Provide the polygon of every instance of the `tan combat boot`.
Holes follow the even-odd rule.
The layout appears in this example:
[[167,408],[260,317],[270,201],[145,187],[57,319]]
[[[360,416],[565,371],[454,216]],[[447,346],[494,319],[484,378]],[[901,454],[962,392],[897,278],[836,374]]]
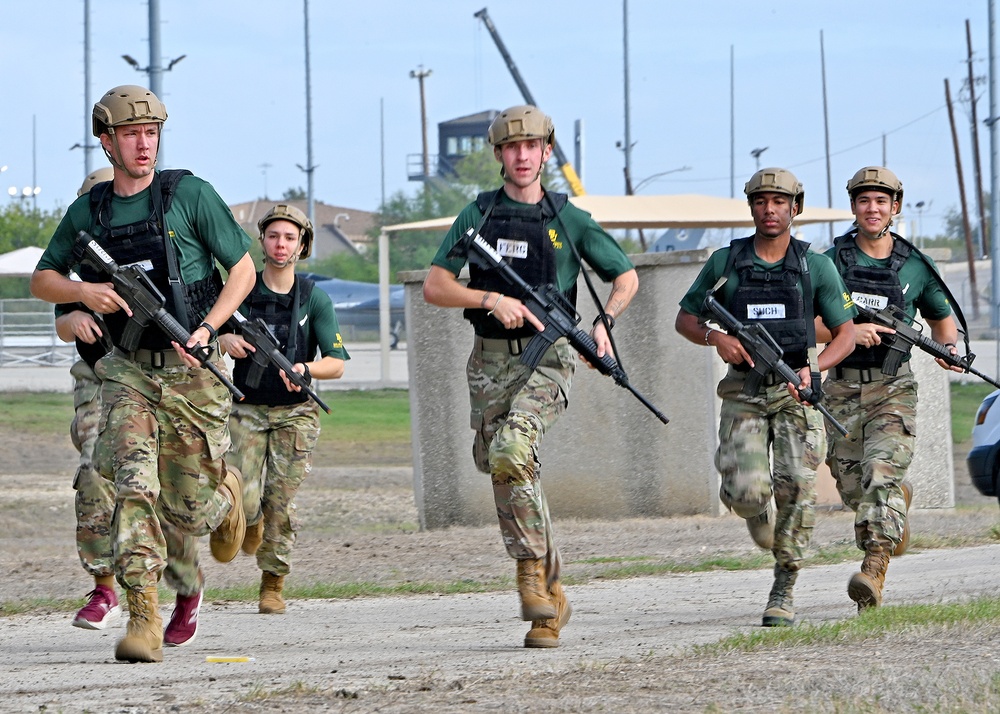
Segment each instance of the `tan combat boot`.
[[518,559],[517,564],[517,581],[522,607],[522,620],[531,621],[556,617],[557,611],[549,596],[546,587],[546,578],[543,559]]
[[770,592],[767,607],[764,611],[762,625],[766,627],[777,627],[792,626],[794,621],[793,588],[797,578],[798,572],[783,567],[776,563],[774,570],[774,583]]
[[118,642],[115,651],[115,659],[128,662],[161,662],[163,658],[162,644],[163,640],[163,624],[158,608],[158,595],[157,586],[153,585],[138,589],[127,590],[127,599],[129,615],[125,636]]
[[260,589],[259,608],[259,613],[264,614],[284,614],[286,609],[286,605],[282,595],[284,576],[280,576],[266,571],[263,571]]
[[549,590],[550,597],[556,608],[556,618],[538,619],[532,621],[532,627],[526,635],[524,647],[529,648],[553,648],[559,646],[559,636],[561,629],[569,622],[572,611],[561,585],[557,580]]
[[220,488],[232,505],[231,509],[224,519],[210,535],[210,549],[213,556],[217,561],[225,563],[232,561],[240,550],[246,534],[246,520],[243,508],[242,495],[242,474],[233,467],[229,466],[226,475]]
[[762,549],[769,550],[773,548],[774,540],[775,510],[773,501],[769,501],[764,511],[758,515],[746,519],[748,530],[754,542]]
[[870,607],[877,607],[881,605],[885,577],[890,558],[889,553],[885,551],[879,546],[873,546],[872,550],[867,551],[862,563],[860,572],[853,575],[848,585],[848,593],[850,598],[857,603],[859,612]]
[[263,517],[255,524],[251,525],[247,525],[245,535],[242,544],[242,549],[245,554],[250,555],[255,555],[261,544],[263,537],[264,526]]
[[904,498],[906,506],[906,518],[900,542],[895,547],[892,553],[893,556],[900,556],[907,552],[910,536],[909,512],[913,494],[911,485],[903,481],[900,485]]

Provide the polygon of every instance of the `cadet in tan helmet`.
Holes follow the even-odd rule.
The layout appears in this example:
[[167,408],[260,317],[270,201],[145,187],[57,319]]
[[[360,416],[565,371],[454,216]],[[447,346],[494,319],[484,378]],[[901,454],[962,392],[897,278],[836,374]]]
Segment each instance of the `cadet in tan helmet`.
[[531,286],[552,283],[573,301],[581,256],[603,280],[613,283],[604,309],[610,321],[596,321],[592,333],[600,355],[612,352],[608,332],[627,307],[639,286],[635,269],[616,242],[585,213],[568,202],[565,195],[547,191],[540,182],[543,166],[553,150],[554,128],[551,119],[534,106],[516,106],[499,113],[489,128],[488,139],[501,166],[503,188],[482,193],[460,213],[436,255],[423,288],[425,300],[437,306],[463,309],[476,334],[467,372],[474,430],[473,457],[478,470],[490,474],[502,538],[509,555],[516,560],[522,618],[533,623],[525,639],[525,647],[556,647],[571,610],[560,583],[560,559],[554,541],[547,503],[542,489],[538,449],[542,436],[565,410],[577,356],[564,337],[548,348],[538,368],[533,370],[520,363],[521,349],[543,325],[496,274],[471,264],[468,287],[457,280],[468,257],[448,255],[468,230],[474,229],[510,261],[512,268]]
[[[238,334],[220,335],[220,346],[235,359],[234,382],[247,397],[240,403],[234,404],[230,421],[232,447],[228,457],[244,476],[243,506],[248,524],[242,550],[255,557],[262,572],[259,603],[260,614],[284,614],[283,583],[291,567],[291,555],[297,531],[293,500],[301,484],[311,471],[312,455],[320,433],[319,407],[272,364],[259,375],[252,375],[251,345]],[[294,274],[297,262],[310,256],[314,236],[310,220],[296,207],[280,203],[267,211],[257,224],[264,255],[264,267],[240,309],[248,319],[261,318],[269,325],[293,369],[308,378],[328,380],[341,378],[349,356],[341,338],[337,317],[330,297],[310,280]]]
[[[793,588],[813,531],[816,470],[827,448],[822,414],[799,401],[797,389],[818,386],[820,372],[838,363],[854,347],[853,308],[845,297],[844,285],[831,261],[792,237],[792,221],[803,209],[804,192],[801,184],[787,169],[769,168],[756,172],[744,186],[756,232],[713,253],[680,304],[675,327],[689,342],[714,348],[729,368],[716,390],[722,401],[718,449],[714,460],[721,476],[720,498],[727,507],[745,520],[754,543],[774,553],[774,579],[762,620],[764,626],[791,626],[794,622]],[[784,350],[784,360],[800,374],[800,384],[789,384],[770,374],[755,396],[742,392],[753,360],[736,336],[709,327],[712,315],[703,309],[706,292],[714,290],[718,301],[742,323],[761,322]],[[817,314],[833,327],[828,346],[817,356],[813,319]]]
[[[859,317],[855,319],[855,350],[828,374],[825,387],[829,409],[849,431],[846,437],[830,431],[827,459],[843,502],[855,511],[856,545],[865,553],[860,570],[849,580],[848,593],[860,609],[879,606],[890,556],[904,554],[910,537],[907,514],[913,493],[912,485],[904,481],[914,450],[917,398],[917,385],[911,372],[908,353],[895,376],[880,371],[889,349],[884,338],[889,330]],[[958,334],[947,294],[933,261],[889,229],[902,204],[903,186],[894,173],[884,167],[873,166],[860,169],[846,184],[856,225],[837,240],[826,255],[833,259],[855,303],[876,310],[894,304],[912,318],[918,310],[931,329],[931,339],[950,346],[954,354]],[[825,331],[820,325],[817,332],[822,340]],[[939,366],[949,370],[949,365],[938,359]]]
[[[118,265],[139,265],[167,300],[164,309],[192,334],[185,347],[209,346],[218,369],[227,369],[216,351],[216,330],[229,319],[253,286],[256,273],[248,251],[250,240],[211,185],[185,171],[156,171],[161,128],[168,115],[160,99],[144,87],[125,85],[110,89],[93,107],[93,129],[114,169],[113,182],[97,185],[70,205],[31,277],[32,294],[53,303],[79,303],[104,318],[113,349],[96,363],[94,372],[101,381],[102,417],[94,458],[103,475],[116,483],[116,506],[111,528],[117,580],[127,592],[129,620],[124,637],[116,644],[115,659],[133,662],[161,662],[163,645],[189,643],[196,627],[201,591],[176,600],[174,641],[165,641],[156,588],[170,558],[193,563],[198,537],[210,533],[211,554],[223,563],[238,554],[245,532],[240,475],[221,458],[229,446],[228,421],[232,398],[228,390],[202,365],[152,323],[142,327],[107,277],[81,261],[74,249],[79,231],[88,231]],[[182,533],[177,543],[165,537],[158,516]],[[229,272],[223,286],[215,267],[217,261]],[[130,323],[139,328],[137,344],[131,339]],[[82,280],[70,280],[69,271],[76,271]]]

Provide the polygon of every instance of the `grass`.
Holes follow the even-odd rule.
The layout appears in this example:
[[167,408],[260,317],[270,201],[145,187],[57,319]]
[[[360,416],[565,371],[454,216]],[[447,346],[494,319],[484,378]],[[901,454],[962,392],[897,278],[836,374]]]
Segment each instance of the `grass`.
[[950,386],[952,433],[952,441],[956,444],[961,443],[971,438],[971,433],[978,408],[983,398],[995,390],[993,386],[984,382],[968,383],[957,383],[953,382]]
[[866,610],[855,618],[813,625],[807,623],[787,628],[762,628],[728,637],[715,643],[693,647],[694,654],[707,655],[728,652],[748,652],[765,647],[822,645],[835,642],[846,643],[857,643],[879,638],[889,632],[898,632],[925,627],[950,627],[961,624],[1000,624],[1000,598],[988,597],[960,603],[940,604],[893,605]]

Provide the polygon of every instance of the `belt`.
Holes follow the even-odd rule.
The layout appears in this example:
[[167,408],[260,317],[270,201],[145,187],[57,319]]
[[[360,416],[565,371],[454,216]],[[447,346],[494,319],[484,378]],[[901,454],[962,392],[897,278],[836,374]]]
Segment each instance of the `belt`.
[[833,379],[854,382],[858,382],[864,384],[893,378],[906,375],[911,373],[910,363],[906,362],[899,365],[896,375],[889,375],[885,374],[878,368],[856,369],[844,367],[835,367],[831,369]]
[[[785,384],[788,382],[776,372],[771,371],[767,373],[761,381],[761,386],[770,387],[779,384]],[[741,371],[737,370],[731,365],[728,370],[728,376],[745,380],[751,371]],[[794,370],[797,374],[799,370]]]
[[485,338],[476,336],[476,346],[484,351],[505,352],[513,356],[521,355],[530,339],[530,337],[509,339],[495,338]]
[[[116,356],[154,368],[160,368],[182,366],[186,364],[178,353],[173,349],[159,351],[144,349],[138,349],[130,353],[115,346],[113,351]],[[212,343],[209,361],[215,361],[219,356],[217,344]]]

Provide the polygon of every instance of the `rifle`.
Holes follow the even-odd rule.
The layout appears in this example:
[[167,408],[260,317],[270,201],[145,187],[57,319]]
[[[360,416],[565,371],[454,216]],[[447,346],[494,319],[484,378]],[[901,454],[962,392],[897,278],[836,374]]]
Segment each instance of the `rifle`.
[[289,381],[299,387],[327,413],[331,413],[331,409],[310,387],[310,382],[304,375],[294,371],[293,365],[281,351],[278,341],[266,323],[259,317],[252,320],[248,319],[237,311],[230,319],[241,332],[244,339],[256,349],[248,356],[252,361],[247,377],[247,383],[255,389],[259,384],[265,368],[269,362],[284,372]]
[[460,251],[467,252],[469,261],[485,269],[496,269],[537,319],[543,324],[544,330],[534,335],[525,347],[521,355],[521,363],[533,369],[537,367],[547,349],[558,339],[565,336],[571,345],[592,365],[602,374],[611,376],[617,385],[628,390],[665,425],[670,420],[631,385],[627,375],[614,358],[608,354],[598,358],[596,341],[577,326],[581,317],[555,286],[550,284],[537,288],[530,286],[517,274],[495,249],[476,232],[475,228],[470,228],[463,239],[457,243],[449,255],[458,255]]
[[922,334],[922,326],[916,323],[899,307],[891,304],[877,310],[855,303],[860,314],[875,324],[893,329],[895,334],[880,334],[880,340],[890,348],[881,369],[884,374],[891,376],[896,375],[904,356],[910,352],[911,347],[915,345],[936,359],[940,359],[950,366],[959,367],[965,372],[976,376],[1000,389],[1000,381],[985,374],[972,367],[972,363],[976,355],[970,351],[964,358],[952,353],[948,347]]
[[132,312],[121,337],[121,348],[128,353],[137,349],[143,330],[151,323],[155,325],[173,341],[179,344],[186,352],[194,357],[218,379],[232,394],[237,401],[243,401],[244,395],[216,366],[211,360],[212,350],[198,343],[191,347],[186,347],[191,335],[165,308],[166,301],[163,295],[150,279],[143,269],[135,265],[120,267],[87,231],[80,231],[77,236],[77,247],[82,250],[83,258],[98,270],[109,274],[115,290],[126,302]]
[[800,376],[782,359],[783,351],[774,338],[761,323],[755,322],[748,325],[742,323],[719,303],[711,290],[705,295],[704,308],[711,312],[721,326],[737,337],[745,349],[750,354],[754,364],[744,383],[743,393],[749,396],[757,395],[764,378],[769,372],[774,372],[786,382],[794,384],[801,399],[818,410],[823,416],[842,436],[846,436],[848,432],[821,402],[821,391],[812,387],[799,390]]

